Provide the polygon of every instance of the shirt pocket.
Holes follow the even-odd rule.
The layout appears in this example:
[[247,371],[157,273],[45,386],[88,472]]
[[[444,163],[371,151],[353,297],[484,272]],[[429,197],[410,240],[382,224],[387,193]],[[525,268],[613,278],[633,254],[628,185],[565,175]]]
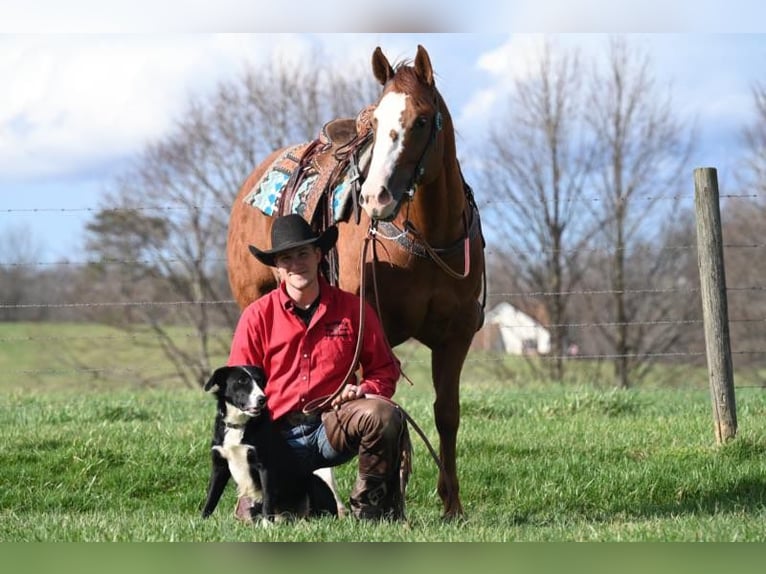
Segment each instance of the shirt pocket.
[[[346,358],[346,362],[350,361],[353,356],[356,344],[356,332],[353,328],[351,321],[347,317],[340,320],[328,321],[322,325],[321,342],[324,351],[328,353],[333,353],[330,356],[333,361],[338,362]],[[338,364],[337,367],[342,368],[348,368],[349,365]]]

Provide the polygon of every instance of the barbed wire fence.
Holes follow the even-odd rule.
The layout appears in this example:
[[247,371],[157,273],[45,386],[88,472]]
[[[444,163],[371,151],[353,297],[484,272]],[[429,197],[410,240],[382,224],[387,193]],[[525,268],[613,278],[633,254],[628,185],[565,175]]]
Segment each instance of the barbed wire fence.
[[[58,368],[42,367],[14,369],[7,360],[4,372],[0,376],[0,387],[8,387],[26,378],[43,380],[47,377],[58,377],[73,381],[97,377],[130,378],[157,372],[160,379],[173,369],[150,361],[144,364],[131,357],[131,351],[152,346],[160,336],[153,332],[125,333],[99,331],[89,334],[65,332],[28,330],[24,332],[5,328],[0,334],[0,355],[34,354],[36,349],[47,351],[80,345],[102,348],[108,345],[116,349],[108,365],[91,365],[87,356],[70,358]],[[76,322],[80,313],[82,321],[86,323],[85,311],[94,309],[161,308],[171,312],[175,308],[193,305],[237,307],[234,299],[198,300],[154,300],[70,302],[44,301],[13,303],[0,296],[0,312],[13,312],[18,315],[25,311],[67,310]],[[698,347],[649,353],[652,360],[663,365],[671,379],[676,378],[676,373],[688,373],[689,366],[697,367],[694,384],[675,383],[680,388],[705,389],[704,368],[706,355],[701,334]],[[496,382],[511,371],[518,371],[518,361],[508,370],[508,355],[502,350],[471,352],[466,362],[464,377],[469,382]],[[606,329],[624,326],[639,328],[670,326],[702,332],[703,326],[701,306],[697,317],[682,319],[674,318],[632,321],[625,323],[601,320],[568,322],[544,325],[583,333],[593,329]],[[102,259],[94,261],[84,259],[80,260],[0,261],[0,271],[33,270],[66,268],[76,271],[93,264],[132,265],[152,265],[151,259]],[[640,289],[627,289],[620,292],[609,289],[584,289],[558,293],[593,299],[612,296],[619,293],[638,298],[651,295],[671,295],[699,299],[699,289],[687,287],[648,287]],[[608,362],[626,355],[602,352],[568,352],[559,357],[569,364],[587,364],[591,369],[582,371],[581,377],[589,377],[608,368]],[[0,215],[11,217],[17,214],[94,214],[105,210],[99,208],[32,207],[23,209],[0,209]],[[488,310],[501,302],[520,298],[541,299],[552,297],[555,293],[543,291],[491,291],[487,293]],[[208,204],[204,205],[173,205],[154,207],[138,206],[113,210],[172,212],[178,210],[230,209],[228,205]],[[725,290],[730,294],[749,296],[766,291],[766,285],[733,285],[729,276],[730,283]],[[736,347],[731,348],[731,355],[736,358],[745,357],[759,364],[765,350]],[[737,382],[737,388],[761,388],[765,385],[756,369],[751,377],[744,377]],[[766,319],[761,317],[734,317],[729,319],[730,326],[760,326]],[[724,244],[726,251],[763,249],[766,245],[754,242]],[[404,368],[428,360],[408,350],[401,355]],[[660,250],[681,253],[697,250],[696,244],[662,245]],[[195,339],[199,334],[178,327],[173,336],[182,341]],[[230,340],[233,330],[229,328],[216,328],[213,335],[222,341]],[[720,195],[722,199],[745,201],[757,199],[755,194]],[[528,325],[498,322],[495,327],[511,330],[522,329]],[[525,362],[541,362],[557,358],[549,355],[524,357]],[[494,255],[492,244],[487,247],[488,259]],[[225,259],[213,259],[212,263],[225,264]],[[495,373],[496,379],[487,379],[487,373]]]

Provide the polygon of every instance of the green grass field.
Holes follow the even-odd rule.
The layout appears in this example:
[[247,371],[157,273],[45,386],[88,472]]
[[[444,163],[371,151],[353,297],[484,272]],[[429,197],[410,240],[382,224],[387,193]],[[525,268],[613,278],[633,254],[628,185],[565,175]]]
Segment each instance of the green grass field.
[[[0,386],[0,541],[766,541],[766,397],[759,388],[737,390],[738,438],[723,447],[715,447],[709,394],[705,386],[615,391],[581,383],[568,385],[514,384],[471,371],[462,389],[462,412],[458,461],[466,520],[448,523],[441,521],[441,504],[435,491],[436,467],[414,432],[415,466],[407,495],[409,524],[365,524],[352,519],[303,521],[266,528],[243,525],[233,519],[234,487],[229,486],[215,514],[207,521],[198,517],[209,474],[209,442],[214,410],[214,399],[200,391],[182,388],[138,389],[129,386],[44,382]],[[414,387],[401,383],[396,398],[420,424],[434,443],[438,441],[431,411],[433,396],[424,353],[408,346],[401,355]],[[20,372],[40,365],[21,361],[27,350],[0,346],[0,366]],[[347,498],[356,469],[352,463],[338,468],[341,493]]]

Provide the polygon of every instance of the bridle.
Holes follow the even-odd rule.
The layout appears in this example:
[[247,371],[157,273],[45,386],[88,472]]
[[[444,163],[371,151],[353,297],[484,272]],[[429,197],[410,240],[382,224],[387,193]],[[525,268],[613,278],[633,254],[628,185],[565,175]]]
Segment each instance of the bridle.
[[420,184],[425,173],[424,161],[428,152],[431,150],[436,141],[437,136],[443,127],[443,121],[441,112],[438,105],[438,99],[435,98],[434,106],[436,110],[429,135],[429,137],[414,171],[410,182],[408,191],[406,193],[411,199],[414,195],[416,186]]
[[407,196],[409,202],[413,199],[416,188],[422,181],[425,171],[425,160],[428,153],[432,149],[436,142],[438,134],[443,129],[443,117],[439,105],[438,97],[434,89],[434,101],[433,103],[435,110],[434,118],[431,127],[428,138],[424,146],[411,178],[405,191],[398,200],[398,204],[392,215],[388,220],[395,218],[399,211],[402,199]]

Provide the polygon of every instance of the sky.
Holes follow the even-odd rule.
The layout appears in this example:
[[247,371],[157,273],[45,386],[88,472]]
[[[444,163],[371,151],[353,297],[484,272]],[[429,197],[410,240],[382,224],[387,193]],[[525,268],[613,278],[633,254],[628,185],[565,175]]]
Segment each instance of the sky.
[[[452,113],[460,137],[458,147],[472,148],[503,108],[503,96],[515,78],[525,75],[544,36],[565,48],[577,46],[586,55],[602,55],[610,34],[626,34],[650,56],[656,80],[671,91],[676,110],[698,126],[694,166],[718,166],[722,192],[733,177],[742,127],[754,118],[750,90],[755,82],[766,83],[766,9],[758,2],[731,0],[722,12],[719,2],[621,2],[601,0],[547,2],[473,1],[448,14],[436,11],[444,2],[392,2],[394,13],[361,12],[360,3],[329,0],[339,17],[315,13],[317,3],[300,3],[299,17],[287,18],[278,11],[282,3],[218,0],[214,13],[202,0],[34,1],[0,0],[0,240],[5,229],[29,231],[40,246],[42,261],[82,261],[82,230],[105,190],[149,142],[166,134],[192,96],[204,96],[219,82],[239,74],[246,63],[257,64],[274,56],[295,57],[318,48],[340,68],[369,60],[374,48],[380,45],[391,61],[414,57],[418,43],[426,47],[437,75],[437,83]],[[404,28],[439,32],[384,33],[364,30]],[[363,30],[338,34],[333,28]]]

